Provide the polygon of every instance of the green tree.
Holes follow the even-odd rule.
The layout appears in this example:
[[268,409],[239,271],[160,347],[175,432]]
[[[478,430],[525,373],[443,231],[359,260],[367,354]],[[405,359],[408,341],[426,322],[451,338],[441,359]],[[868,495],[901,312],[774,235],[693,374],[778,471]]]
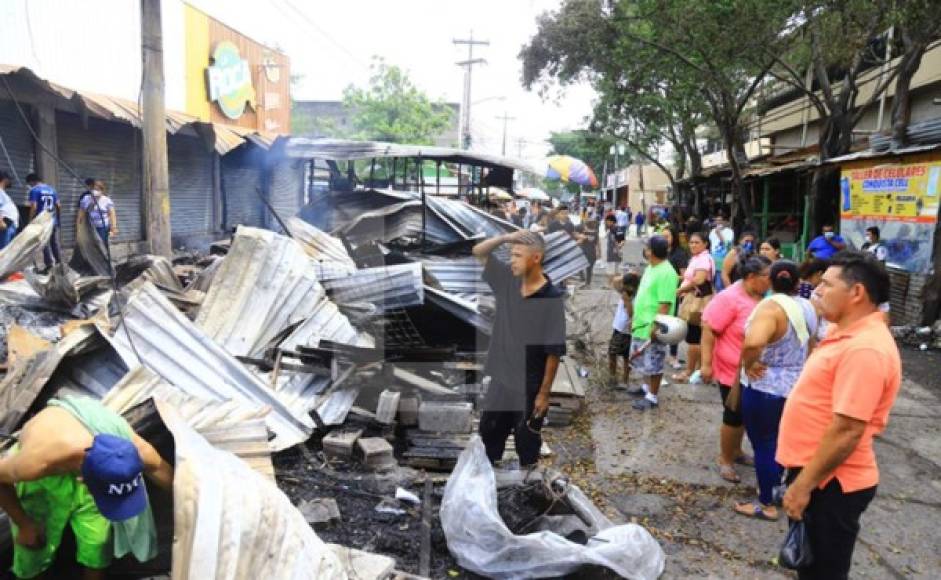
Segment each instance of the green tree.
[[433,102],[411,82],[406,72],[397,66],[386,64],[382,59],[374,57],[371,76],[368,87],[362,88],[350,85],[344,92],[343,104],[349,115],[354,131],[353,138],[401,143],[431,145],[452,123],[452,110],[442,101]]
[[560,10],[541,16],[537,34],[520,54],[524,64],[524,86],[553,81],[589,80],[601,96],[594,118],[596,125],[631,143],[638,154],[659,163],[656,152],[661,144],[668,141],[690,161],[690,170],[698,172],[698,152],[695,145],[695,128],[706,115],[713,123],[724,141],[732,174],[732,194],[749,218],[752,210],[747,196],[742,195],[741,161],[744,148],[744,124],[753,96],[773,63],[763,49],[780,44],[780,33],[792,12],[785,2],[760,0],[565,0]]

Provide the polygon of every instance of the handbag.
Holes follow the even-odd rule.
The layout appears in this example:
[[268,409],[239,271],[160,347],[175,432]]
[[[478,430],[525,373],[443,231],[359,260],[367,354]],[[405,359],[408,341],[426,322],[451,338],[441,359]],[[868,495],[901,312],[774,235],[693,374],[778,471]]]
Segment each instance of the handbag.
[[678,316],[689,324],[700,326],[702,322],[702,315],[713,295],[711,282],[706,281],[692,292],[685,294],[678,310]]
[[779,553],[779,562],[781,566],[791,569],[798,569],[807,567],[813,564],[814,560],[813,552],[811,547],[809,535],[806,528],[806,520],[809,515],[805,512],[802,520],[798,521],[791,521],[788,531]]

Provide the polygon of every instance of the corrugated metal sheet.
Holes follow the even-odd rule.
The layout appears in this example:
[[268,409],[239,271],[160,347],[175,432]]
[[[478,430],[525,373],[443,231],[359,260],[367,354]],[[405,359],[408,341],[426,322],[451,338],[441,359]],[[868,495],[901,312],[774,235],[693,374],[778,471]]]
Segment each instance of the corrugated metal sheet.
[[[28,68],[14,65],[0,64],[0,75],[14,75],[33,84],[38,91],[44,91],[50,95],[61,100],[60,106],[84,112],[104,120],[125,123],[137,128],[141,128],[141,116],[135,101],[88,92],[78,92],[41,78]],[[196,117],[180,112],[168,110],[166,114],[166,129],[171,135],[183,130],[193,131],[197,129],[212,134],[216,151],[222,156],[247,141],[261,147],[269,147],[278,137],[274,135],[228,125],[202,122]]]
[[324,138],[290,137],[285,144],[286,155],[305,159],[348,160],[395,157],[423,158],[431,160],[439,160],[452,163],[472,164],[489,167],[505,167],[542,175],[546,168],[534,165],[521,160],[478,152],[450,148],[366,141],[358,141]]
[[144,367],[137,367],[131,371],[103,397],[102,403],[121,415],[150,399],[158,400],[172,405],[186,421],[188,425],[194,428],[215,447],[235,454],[257,471],[273,480],[274,472],[267,443],[268,433],[264,420],[269,411],[265,408],[250,408],[231,400],[222,402],[194,397],[171,385]]
[[463,201],[448,199],[432,196],[426,197],[428,205],[434,208],[464,230],[467,237],[491,237],[511,232],[520,229],[513,224],[489,214]]
[[431,302],[441,307],[460,319],[471,324],[486,335],[490,335],[492,328],[492,321],[481,313],[477,304],[453,294],[440,291],[430,287],[425,287],[426,299]]
[[172,135],[167,138],[172,233],[175,238],[179,236],[208,234],[213,231],[213,197],[212,158],[203,141],[199,138],[180,135]]
[[250,578],[339,580],[347,578],[338,560],[317,536],[297,509],[277,486],[251,469],[232,454],[216,449],[188,425],[172,406],[158,401],[157,407],[164,422],[174,436],[176,460],[173,489],[174,501],[174,533],[172,579],[177,580],[234,580]]
[[[27,200],[27,186],[24,180],[28,174],[35,171],[34,146],[32,137],[12,102],[8,100],[0,100],[0,137],[9,156],[9,160],[0,151],[0,163],[11,173],[12,181],[11,186],[7,189],[7,193],[16,204],[25,204]],[[19,178],[20,183],[15,179],[14,174]]]
[[[921,145],[932,144],[941,144],[941,118],[937,118],[909,124],[907,128],[906,133],[908,143]],[[888,134],[884,135],[876,133],[871,135],[869,139],[871,149],[875,151],[887,151],[891,148],[892,142],[892,136]]]
[[290,408],[279,399],[275,393],[183,315],[151,283],[143,283],[133,291],[127,304],[122,322],[115,331],[114,342],[123,358],[131,366],[142,364],[168,382],[194,396],[218,401],[233,400],[252,408],[269,406],[272,410],[267,419],[268,426],[275,434],[275,439],[270,442],[272,449],[280,450],[305,440],[313,430],[313,424],[309,417]]
[[8,246],[0,250],[0,280],[5,280],[8,276],[25,268],[31,263],[35,252],[41,249],[49,240],[53,232],[52,215],[44,211],[25,227],[13,240]]
[[265,209],[258,192],[262,185],[262,172],[263,152],[252,145],[245,145],[223,157],[221,163],[221,172],[224,212],[224,228],[228,230],[240,225],[255,227],[263,227]]
[[[129,126],[93,118],[88,118],[88,129],[84,128],[76,115],[58,113],[56,117],[59,155],[72,169],[84,177],[91,177],[105,181],[108,196],[114,201],[120,234],[114,240],[120,242],[136,242],[143,239],[141,181],[139,168],[141,147],[139,134]],[[58,189],[62,206],[61,235],[64,246],[72,246],[75,242],[75,223],[80,196],[87,189],[82,181],[59,169],[60,184]]]
[[342,314],[334,303],[321,294],[316,304],[314,310],[307,319],[303,322],[278,346],[283,350],[296,350],[298,346],[315,346],[320,340],[324,340],[357,346],[371,346],[375,343],[367,336],[358,332],[351,324],[346,316]]
[[915,145],[900,149],[879,151],[870,149],[853,153],[823,161],[822,165],[848,162],[853,161],[867,159],[888,157],[930,152],[936,150],[941,149],[941,143],[931,143],[933,144]]
[[286,222],[293,238],[301,244],[308,255],[319,263],[326,263],[352,271],[356,269],[355,263],[350,256],[346,248],[340,240],[327,234],[296,216],[291,216]]
[[438,258],[426,258],[421,261],[427,273],[437,281],[445,292],[456,294],[472,294],[476,293],[485,294],[491,293],[491,288],[482,278],[483,267],[477,259],[473,258],[450,259]]
[[[303,160],[291,159],[284,159],[279,161],[271,168],[268,198],[270,203],[281,220],[286,222],[297,213],[304,204],[304,175],[305,169]],[[267,220],[268,228],[283,234],[281,226],[273,216],[269,216]]]
[[249,355],[258,353],[276,335],[289,325],[308,319],[323,296],[324,291],[317,279],[315,264],[298,243],[287,237],[256,228],[240,227],[226,257],[214,276],[208,292],[196,318],[196,324],[211,338],[233,355]]
[[424,287],[422,281],[422,267],[420,263],[362,269],[343,277],[322,280],[323,285],[332,299],[339,304],[370,303],[377,307],[378,313],[423,304],[424,300]]
[[589,264],[582,250],[570,236],[565,231],[559,231],[545,236],[546,251],[543,265],[544,273],[554,283],[558,283],[586,269]]

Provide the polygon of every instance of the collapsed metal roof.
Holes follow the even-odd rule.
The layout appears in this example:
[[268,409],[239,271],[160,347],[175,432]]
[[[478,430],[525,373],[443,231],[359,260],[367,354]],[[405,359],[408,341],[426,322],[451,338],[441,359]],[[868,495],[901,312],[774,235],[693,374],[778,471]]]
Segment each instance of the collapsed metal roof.
[[291,157],[340,161],[348,161],[377,158],[414,158],[494,168],[507,168],[542,175],[545,169],[523,160],[474,151],[432,146],[400,144],[371,141],[360,141],[326,138],[289,137],[285,143],[285,154]]
[[417,263],[362,269],[341,277],[323,280],[322,283],[333,300],[341,305],[363,303],[373,304],[377,309],[377,313],[424,304],[424,292],[421,263]]
[[52,214],[48,212],[43,212],[34,219],[14,238],[12,242],[0,251],[0,280],[4,280],[12,274],[26,268],[32,261],[35,252],[47,244],[53,232]]
[[267,418],[267,424],[276,437],[270,442],[272,449],[281,450],[306,440],[315,428],[310,417],[284,403],[272,390],[182,314],[150,282],[145,282],[132,292],[120,325],[115,331],[114,344],[129,366],[142,364],[168,382],[194,396],[217,401],[234,400],[251,408],[270,407],[272,411]]
[[267,230],[239,226],[227,255],[214,276],[195,322],[204,332],[232,355],[245,356],[258,354],[284,328],[307,319],[312,315],[319,299],[323,298],[324,291],[317,279],[315,263],[295,240]]

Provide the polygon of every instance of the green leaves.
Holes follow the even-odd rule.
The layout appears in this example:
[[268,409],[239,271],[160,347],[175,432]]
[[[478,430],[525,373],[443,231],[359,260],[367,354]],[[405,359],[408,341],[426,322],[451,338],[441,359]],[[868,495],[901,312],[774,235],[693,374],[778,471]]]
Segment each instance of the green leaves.
[[373,69],[368,88],[350,86],[344,91],[343,104],[350,117],[354,132],[350,137],[359,139],[416,144],[434,144],[436,138],[446,130],[452,121],[453,110],[442,101],[433,102],[411,82],[406,72],[397,66],[387,64],[380,58],[374,56]]

